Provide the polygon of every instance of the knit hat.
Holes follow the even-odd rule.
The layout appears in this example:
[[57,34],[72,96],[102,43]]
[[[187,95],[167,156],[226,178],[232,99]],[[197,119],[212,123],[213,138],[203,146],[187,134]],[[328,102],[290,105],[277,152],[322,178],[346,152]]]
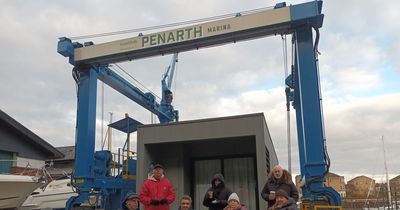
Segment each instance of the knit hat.
[[129,199],[135,199],[133,198],[139,199],[139,197],[136,193],[132,192],[128,192],[125,197],[124,202],[125,202]]
[[236,193],[232,193],[229,197],[228,199],[228,203],[230,200],[236,200],[239,204],[240,202],[238,195]]
[[128,192],[126,195],[122,204],[122,208],[125,210],[129,209],[127,207],[126,201],[130,199],[139,199],[139,197],[136,193],[132,192]]
[[284,197],[287,199],[289,199],[289,197],[286,191],[285,191],[281,189],[280,189],[276,191],[275,196],[279,196]]

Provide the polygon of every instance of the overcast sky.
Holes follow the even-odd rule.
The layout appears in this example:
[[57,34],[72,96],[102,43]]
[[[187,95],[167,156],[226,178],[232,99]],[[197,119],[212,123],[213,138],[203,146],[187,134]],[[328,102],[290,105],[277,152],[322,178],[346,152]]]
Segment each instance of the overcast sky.
[[[0,109],[8,114],[54,146],[68,146],[74,144],[76,109],[76,87],[71,75],[72,67],[65,58],[56,52],[58,38],[124,30],[159,25],[239,12],[259,8],[272,6],[277,2],[269,0],[240,1],[236,0],[193,0],[181,1],[175,0],[139,1],[135,0],[115,1],[43,1],[1,0],[0,5],[0,58],[1,70]],[[321,79],[325,127],[332,172],[346,176],[346,181],[358,175],[367,175],[381,182],[384,172],[382,139],[384,135],[388,170],[391,177],[400,174],[400,107],[400,89],[398,85],[400,78],[400,28],[397,22],[400,18],[400,1],[393,0],[385,1],[327,1],[323,4],[324,24],[321,30],[319,64]],[[255,40],[181,53],[174,83],[174,105],[180,112],[180,120],[188,120],[227,116],[260,112],[264,113],[281,165],[287,168],[286,118],[284,88],[284,75],[281,36],[275,36]],[[161,77],[170,61],[171,55],[118,64],[152,91],[159,95],[161,91]],[[109,122],[109,111],[114,113],[114,120],[122,119],[126,111],[132,117],[144,123],[151,123],[151,113],[104,86],[104,121]],[[292,161],[294,174],[299,173],[296,135],[292,135]],[[90,39],[98,43],[137,35],[137,34]],[[101,86],[99,82],[98,133],[101,125]],[[115,135],[115,146],[121,146],[125,136]],[[296,134],[294,114],[292,110],[292,134]],[[287,3],[298,4],[302,1],[292,1]]]

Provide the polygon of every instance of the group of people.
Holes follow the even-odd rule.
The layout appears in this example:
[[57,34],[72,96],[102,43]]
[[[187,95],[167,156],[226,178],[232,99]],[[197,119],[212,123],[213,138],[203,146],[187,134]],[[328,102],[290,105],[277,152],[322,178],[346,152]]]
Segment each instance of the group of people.
[[[138,210],[141,202],[144,206],[144,210],[170,210],[169,206],[175,199],[176,194],[173,190],[173,186],[169,179],[164,176],[164,167],[160,164],[155,164],[151,176],[142,184],[139,195],[135,193],[128,193],[125,198],[122,204],[122,209],[127,210]],[[184,195],[181,199],[179,210],[192,210],[191,206],[192,200],[190,196]]]
[[[164,176],[164,169],[162,165],[156,164],[150,177],[145,181],[141,187],[139,195],[132,193],[128,193],[125,198],[123,203],[122,208],[126,210],[138,210],[141,202],[144,206],[144,210],[170,210],[169,206],[175,199],[175,194],[172,183]],[[292,180],[291,174],[278,165],[274,167],[272,171],[269,175],[261,193],[262,198],[268,203],[268,210],[298,210],[296,203],[299,197],[299,194]],[[203,205],[207,207],[210,210],[247,210],[247,207],[241,203],[238,195],[225,186],[224,178],[222,174],[216,174],[211,181],[211,187],[207,190],[203,200]],[[183,195],[180,201],[179,210],[193,210],[192,205],[192,198],[188,195]]]

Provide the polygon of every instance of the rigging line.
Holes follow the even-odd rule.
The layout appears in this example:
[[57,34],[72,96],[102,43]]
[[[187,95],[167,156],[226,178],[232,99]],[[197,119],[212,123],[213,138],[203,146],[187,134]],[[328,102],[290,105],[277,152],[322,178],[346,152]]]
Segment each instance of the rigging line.
[[[142,85],[138,82],[135,82],[135,81],[131,79],[126,77],[123,73],[124,73],[124,72],[123,68],[121,71],[121,67],[117,68],[116,68],[111,64],[110,65],[110,69],[111,67],[113,71],[127,81],[131,83],[135,83],[135,85]],[[141,86],[136,86],[138,87],[134,86],[137,88],[141,91],[144,92],[146,88]],[[126,72],[125,74],[127,74]]]
[[221,15],[204,18],[178,22],[168,24],[153,26],[140,28],[124,30],[118,31],[93,34],[79,36],[75,36],[69,37],[71,40],[75,40],[100,37],[117,35],[124,34],[139,32],[149,31],[151,30],[168,28],[185,25],[197,23],[200,23],[208,21],[217,20],[225,18],[233,17],[241,15],[246,15],[270,9],[274,7],[264,7],[262,8],[261,8],[250,10],[239,12]]
[[374,183],[372,178],[368,187],[368,190],[366,199],[363,205],[363,207],[368,205],[367,204],[369,201],[368,200],[371,193],[371,191],[372,191],[374,186],[373,185]]
[[154,95],[155,96],[159,99],[161,99],[161,97],[160,97],[156,94],[146,87],[140,82],[126,71],[119,65],[116,63],[113,64],[117,67],[132,79],[136,82],[138,82],[136,83],[142,86],[142,88],[143,88]]
[[107,138],[109,134],[108,133],[109,129],[106,130],[106,135],[105,135],[103,140],[102,138],[102,144],[101,147],[103,151],[104,149],[105,143]]

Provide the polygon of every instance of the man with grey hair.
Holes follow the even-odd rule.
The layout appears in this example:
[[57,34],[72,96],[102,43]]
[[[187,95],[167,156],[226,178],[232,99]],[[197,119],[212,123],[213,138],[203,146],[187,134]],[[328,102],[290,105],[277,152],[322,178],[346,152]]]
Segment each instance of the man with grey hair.
[[292,180],[292,176],[291,175],[288,171],[283,169],[280,165],[276,165],[273,169],[268,176],[266,183],[263,188],[261,195],[264,200],[268,202],[268,207],[272,207],[275,203],[276,201],[275,192],[279,190],[283,190],[284,191],[292,198],[296,201],[298,200],[299,196],[298,190],[297,189]]

